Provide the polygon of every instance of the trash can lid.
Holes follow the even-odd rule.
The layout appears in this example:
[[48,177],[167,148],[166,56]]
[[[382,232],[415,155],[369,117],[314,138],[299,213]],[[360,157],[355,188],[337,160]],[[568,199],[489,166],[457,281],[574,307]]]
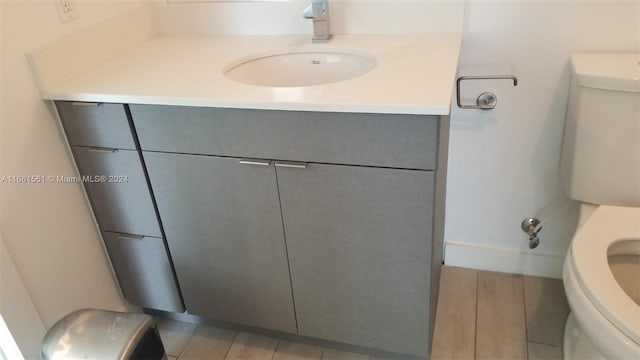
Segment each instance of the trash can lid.
[[42,360],[69,359],[129,359],[147,330],[155,326],[154,318],[145,314],[135,314],[93,309],[82,309],[67,315],[54,324],[47,332],[43,340],[41,352]]

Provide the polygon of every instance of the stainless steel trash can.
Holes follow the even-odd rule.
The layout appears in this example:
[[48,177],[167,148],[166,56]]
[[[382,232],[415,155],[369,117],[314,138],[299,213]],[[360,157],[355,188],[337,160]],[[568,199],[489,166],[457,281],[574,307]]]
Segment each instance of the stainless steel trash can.
[[43,360],[82,359],[128,360],[141,359],[166,359],[165,352],[153,317],[143,314],[134,314],[92,309],[82,309],[67,315],[54,324],[47,332],[42,342],[41,355]]

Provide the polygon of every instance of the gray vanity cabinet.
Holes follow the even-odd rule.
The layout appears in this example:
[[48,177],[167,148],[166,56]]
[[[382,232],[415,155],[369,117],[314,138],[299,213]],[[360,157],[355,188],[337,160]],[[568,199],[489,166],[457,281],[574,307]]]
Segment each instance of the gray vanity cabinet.
[[189,313],[213,319],[296,334],[296,326],[274,166],[269,161],[253,160],[246,161],[234,158],[150,152],[145,151],[144,156],[162,220],[186,307]]
[[179,312],[184,311],[180,295],[155,209],[141,157],[130,124],[125,105],[69,102],[58,101],[56,105],[80,175],[79,179],[83,184],[102,235],[103,240],[123,294],[131,304],[159,310]]
[[433,208],[435,179],[433,172],[363,167],[309,164],[304,168],[276,167],[291,271],[291,278],[299,330],[302,335],[421,356],[428,354],[430,293],[429,286]]
[[388,114],[334,113],[143,105],[129,106],[188,313],[210,318],[427,358],[434,323],[442,245],[448,121],[446,117]]
[[112,263],[124,293],[130,302],[149,308],[196,315],[210,319],[427,358],[434,320],[442,246],[448,119],[434,116],[229,109],[146,105],[56,103],[80,173],[104,180],[84,183]]

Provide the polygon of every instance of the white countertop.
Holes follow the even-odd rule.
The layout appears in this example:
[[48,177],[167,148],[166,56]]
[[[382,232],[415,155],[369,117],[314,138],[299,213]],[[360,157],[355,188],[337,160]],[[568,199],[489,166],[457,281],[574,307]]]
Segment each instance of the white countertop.
[[[153,104],[286,110],[445,115],[449,113],[461,40],[460,33],[427,33],[421,34],[365,35],[337,35],[329,44],[309,44],[310,35],[282,36],[156,36],[56,86],[42,89],[43,98],[51,100]],[[368,53],[377,59],[377,66],[372,71],[351,79],[329,84],[301,87],[265,87],[242,84],[227,78],[221,70],[236,59],[252,54],[282,49],[321,49],[328,48],[352,49]]]

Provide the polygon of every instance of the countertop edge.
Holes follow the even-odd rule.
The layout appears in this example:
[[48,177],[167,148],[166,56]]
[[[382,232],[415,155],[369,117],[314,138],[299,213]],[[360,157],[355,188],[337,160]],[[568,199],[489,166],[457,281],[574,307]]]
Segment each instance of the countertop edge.
[[296,111],[329,112],[352,113],[367,113],[413,115],[422,115],[443,116],[450,115],[450,106],[432,106],[380,105],[364,104],[360,105],[354,104],[323,104],[293,103],[269,101],[260,102],[250,101],[229,101],[214,99],[170,98],[154,96],[143,96],[91,94],[47,93],[42,93],[42,99],[52,101],[69,101],[152,105],[207,107],[265,110]]

